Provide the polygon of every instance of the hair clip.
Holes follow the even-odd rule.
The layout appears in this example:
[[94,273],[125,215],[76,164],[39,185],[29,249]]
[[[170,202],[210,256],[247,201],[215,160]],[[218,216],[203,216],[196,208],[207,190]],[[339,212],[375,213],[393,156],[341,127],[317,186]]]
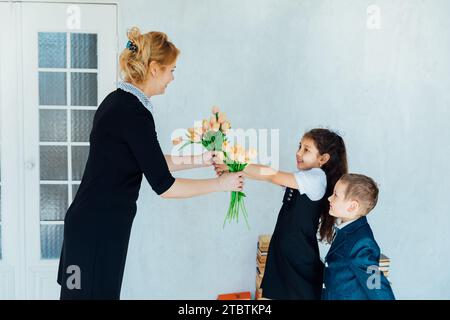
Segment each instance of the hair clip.
[[136,52],[137,50],[137,46],[130,40],[129,40],[126,45],[126,48],[130,50],[131,51]]

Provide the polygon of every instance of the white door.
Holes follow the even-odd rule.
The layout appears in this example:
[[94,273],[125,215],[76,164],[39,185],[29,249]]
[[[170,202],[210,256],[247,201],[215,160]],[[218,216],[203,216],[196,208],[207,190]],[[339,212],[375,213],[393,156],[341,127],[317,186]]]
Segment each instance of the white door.
[[[117,9],[115,5],[105,4],[31,3],[15,3],[15,14],[20,31],[21,39],[17,46],[22,87],[18,89],[22,99],[15,108],[23,108],[22,137],[17,142],[23,150],[20,156],[22,162],[18,167],[18,176],[23,176],[22,194],[23,198],[22,213],[22,218],[16,224],[24,230],[18,244],[9,242],[7,236],[3,237],[3,248],[13,247],[23,250],[11,265],[16,273],[20,274],[18,284],[14,285],[17,297],[31,299],[51,299],[59,297],[59,287],[56,282],[58,263],[62,243],[64,214],[75,195],[82,176],[89,149],[89,137],[93,116],[98,105],[108,93],[115,89],[117,78]],[[4,222],[1,227],[7,229],[8,225]],[[9,232],[13,238],[15,232]],[[7,188],[6,181],[2,188]]]

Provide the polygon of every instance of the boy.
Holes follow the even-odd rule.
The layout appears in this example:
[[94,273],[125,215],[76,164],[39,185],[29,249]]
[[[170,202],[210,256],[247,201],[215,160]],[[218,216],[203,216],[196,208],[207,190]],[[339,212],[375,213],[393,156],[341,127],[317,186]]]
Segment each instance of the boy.
[[375,182],[369,177],[358,174],[345,174],[335,185],[334,192],[328,199],[330,203],[330,214],[338,219],[338,224],[335,229],[335,237],[325,259],[324,282],[322,296],[322,300],[345,300],[349,299],[356,300],[395,300],[393,293],[388,281],[378,269],[378,264],[380,256],[380,250],[375,240],[371,229],[365,216],[376,206],[379,191]]

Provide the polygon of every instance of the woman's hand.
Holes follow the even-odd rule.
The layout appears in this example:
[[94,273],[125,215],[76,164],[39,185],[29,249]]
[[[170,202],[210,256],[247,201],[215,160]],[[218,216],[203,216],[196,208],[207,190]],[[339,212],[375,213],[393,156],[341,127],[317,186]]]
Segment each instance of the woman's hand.
[[235,172],[233,173],[225,173],[221,175],[218,179],[219,185],[220,190],[225,191],[243,191],[244,181],[243,173],[241,172]]

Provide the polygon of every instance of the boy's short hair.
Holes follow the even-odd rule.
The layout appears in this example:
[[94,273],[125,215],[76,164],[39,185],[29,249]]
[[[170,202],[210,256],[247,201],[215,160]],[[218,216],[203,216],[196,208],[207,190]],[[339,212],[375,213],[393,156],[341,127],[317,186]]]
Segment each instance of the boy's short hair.
[[339,180],[346,185],[345,198],[348,199],[353,199],[357,200],[361,203],[363,211],[363,215],[367,215],[377,204],[379,191],[378,187],[375,181],[371,178],[367,176],[360,174],[349,173],[344,175]]

